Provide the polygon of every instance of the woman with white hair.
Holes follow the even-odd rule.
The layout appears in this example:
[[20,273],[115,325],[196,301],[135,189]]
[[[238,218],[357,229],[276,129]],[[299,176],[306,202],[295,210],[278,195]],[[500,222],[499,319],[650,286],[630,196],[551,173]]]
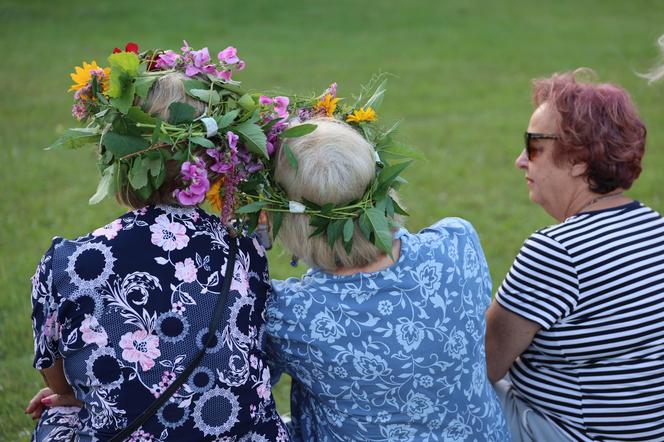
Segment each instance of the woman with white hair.
[[[361,233],[361,223],[355,222],[350,252],[341,237],[329,242],[330,229],[318,236],[310,214],[289,212],[282,217],[279,235],[284,245],[312,268],[302,277],[273,282],[273,293],[267,304],[268,357],[276,370],[288,373],[293,378],[291,404],[293,440],[349,440],[378,441],[451,440],[506,441],[511,440],[496,396],[486,376],[484,343],[485,329],[484,313],[491,300],[491,279],[477,234],[470,223],[458,218],[444,218],[415,235],[402,228],[392,233],[391,253],[386,253]],[[281,148],[275,167],[275,178],[293,203],[332,207],[362,201],[378,179],[375,149],[358,130],[338,120],[317,118],[307,121],[316,125],[314,132],[288,141],[289,152]]]

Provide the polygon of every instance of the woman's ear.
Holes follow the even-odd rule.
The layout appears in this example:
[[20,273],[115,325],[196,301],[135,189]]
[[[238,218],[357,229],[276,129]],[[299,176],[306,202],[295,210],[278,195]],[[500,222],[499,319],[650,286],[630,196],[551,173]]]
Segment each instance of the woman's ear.
[[573,164],[570,172],[572,177],[580,177],[585,175],[587,171],[588,167],[586,162],[580,162],[578,163]]

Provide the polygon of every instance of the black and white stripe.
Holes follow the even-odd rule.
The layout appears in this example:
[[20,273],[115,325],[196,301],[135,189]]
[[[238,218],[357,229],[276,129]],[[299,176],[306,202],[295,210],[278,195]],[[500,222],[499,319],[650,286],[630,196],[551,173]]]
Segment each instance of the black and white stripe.
[[572,439],[582,441],[664,441],[664,219],[655,211],[637,202],[616,208],[579,214],[560,224],[537,231],[525,242],[497,294],[497,301],[505,308],[542,326],[532,343],[509,371],[514,385],[525,399],[559,425]]

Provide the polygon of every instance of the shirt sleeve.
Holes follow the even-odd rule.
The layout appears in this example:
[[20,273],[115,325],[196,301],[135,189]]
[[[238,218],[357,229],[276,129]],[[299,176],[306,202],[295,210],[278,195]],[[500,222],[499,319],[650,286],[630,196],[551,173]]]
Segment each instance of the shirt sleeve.
[[32,279],[32,321],[34,341],[34,354],[33,366],[38,369],[44,369],[53,365],[57,359],[61,357],[59,350],[60,329],[58,319],[59,296],[53,289],[52,264],[56,240],[42,258]]
[[522,317],[538,324],[544,329],[548,329],[571,313],[576,308],[579,298],[578,279],[575,267],[569,254],[563,245],[542,233],[535,233],[525,241],[510,270],[498,290],[496,297],[497,302],[506,309]]

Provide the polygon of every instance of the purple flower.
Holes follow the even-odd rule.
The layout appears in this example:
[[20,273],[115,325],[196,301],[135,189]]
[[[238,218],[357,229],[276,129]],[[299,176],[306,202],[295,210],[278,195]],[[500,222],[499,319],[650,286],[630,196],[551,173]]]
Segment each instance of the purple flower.
[[265,96],[261,95],[259,98],[259,104],[262,106],[267,106],[271,105],[274,101],[272,98]]
[[266,147],[268,155],[271,156],[273,155],[276,149],[273,143],[269,141],[266,141]]
[[222,51],[218,53],[218,58],[220,62],[228,64],[234,64],[240,62],[240,60],[237,56],[237,51],[235,47],[229,46]]
[[166,69],[174,67],[177,63],[181,56],[170,50],[166,50],[163,54],[160,54],[156,63],[156,68],[161,69]]
[[186,40],[183,40],[183,47],[181,47],[181,51],[185,53],[187,53],[192,50],[191,49],[191,48]]
[[335,82],[336,83],[332,83],[327,90],[326,90],[324,95],[330,94],[331,95],[335,98],[336,98],[337,90],[337,83]]
[[288,117],[287,108],[289,104],[289,98],[282,96],[278,96],[274,98],[274,104],[275,104],[274,108],[280,118],[284,118]]
[[243,60],[240,60],[237,64],[236,69],[237,71],[241,71],[245,68],[246,64]]
[[250,174],[252,174],[262,169],[263,165],[259,163],[251,162],[245,165],[245,167],[246,171]]
[[244,163],[248,163],[251,161],[251,157],[249,152],[247,148],[245,146],[241,146],[238,150],[237,155]]
[[185,74],[188,76],[194,76],[200,73],[216,73],[215,68],[213,64],[207,64],[210,60],[209,52],[207,47],[197,51],[190,51],[189,55],[191,58],[187,57],[186,63],[188,62],[186,67]]
[[207,149],[206,154],[216,160],[215,164],[211,165],[211,170],[217,173],[222,174],[226,173],[232,169],[232,165],[224,162],[222,160],[220,151],[215,149]]
[[228,131],[226,135],[229,146],[231,150],[237,152],[237,143],[240,137],[231,131]]

